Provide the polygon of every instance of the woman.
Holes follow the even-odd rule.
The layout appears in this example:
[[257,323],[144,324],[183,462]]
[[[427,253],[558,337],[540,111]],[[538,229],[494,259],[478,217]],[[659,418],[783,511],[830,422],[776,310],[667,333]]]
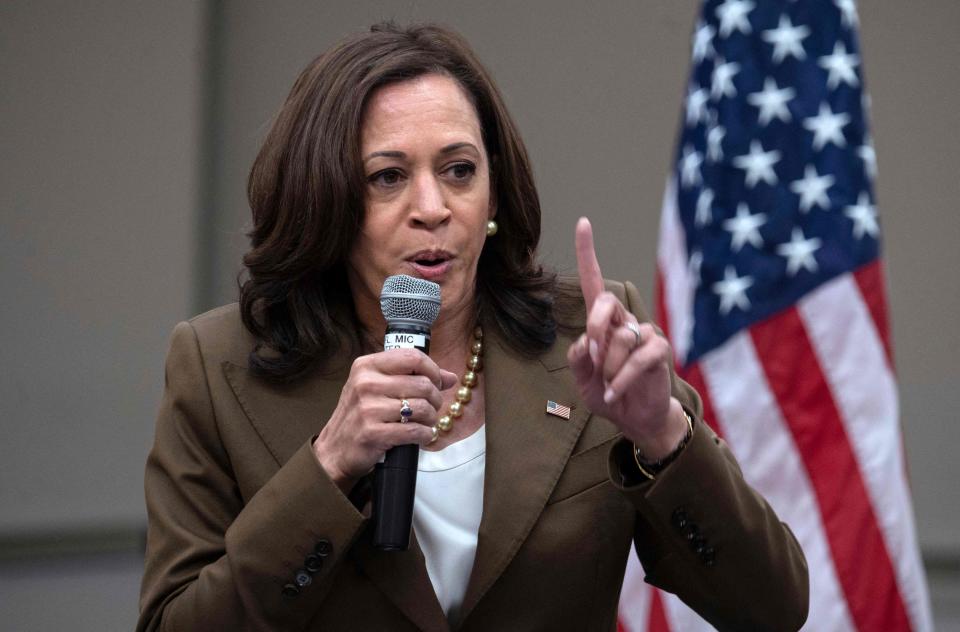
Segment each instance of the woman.
[[[346,41],[315,60],[298,78],[253,166],[248,191],[255,222],[240,303],[215,310],[176,327],[167,363],[167,384],[146,473],[149,531],[139,630],[446,630],[614,629],[618,595],[629,546],[633,541],[651,582],[678,595],[721,629],[798,629],[807,615],[807,577],[804,557],[791,533],[760,496],[746,485],[731,454],[701,420],[698,396],[671,373],[669,345],[645,319],[634,286],[602,281],[588,221],[581,220],[575,233],[580,286],[559,282],[535,260],[541,214],[525,149],[495,87],[462,38],[435,26],[402,29],[384,24]],[[411,550],[401,553],[374,550],[369,530],[369,473],[388,448],[408,442],[422,445]],[[385,277],[401,272],[440,283],[443,303],[432,333],[430,357],[413,350],[382,351],[383,320],[377,300]],[[569,419],[545,411],[549,399],[572,407]]]

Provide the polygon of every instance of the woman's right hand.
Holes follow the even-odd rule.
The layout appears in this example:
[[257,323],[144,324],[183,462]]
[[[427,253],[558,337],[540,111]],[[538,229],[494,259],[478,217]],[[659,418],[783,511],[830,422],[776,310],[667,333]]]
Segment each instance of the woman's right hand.
[[[414,349],[394,349],[359,357],[353,362],[349,376],[342,390],[337,407],[313,444],[314,455],[331,479],[344,493],[348,493],[360,478],[370,472],[387,450],[397,445],[412,444],[426,445],[433,437],[432,427],[436,422],[442,403],[441,392],[457,384],[457,374],[441,369],[428,355]],[[401,403],[405,398],[414,412],[407,423],[399,423]]]

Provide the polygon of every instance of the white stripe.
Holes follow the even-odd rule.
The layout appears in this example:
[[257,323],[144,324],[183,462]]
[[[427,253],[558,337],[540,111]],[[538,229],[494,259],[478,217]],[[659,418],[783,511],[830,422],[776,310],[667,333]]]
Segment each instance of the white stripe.
[[663,200],[658,246],[658,264],[661,274],[671,342],[677,358],[684,363],[692,343],[693,317],[693,305],[695,289],[694,280],[690,273],[684,231],[679,219],[675,178],[671,176],[668,180]]
[[652,588],[643,579],[645,574],[634,549],[631,545],[624,580],[622,587],[618,609],[618,618],[630,632],[646,632],[650,606]]
[[671,632],[714,632],[715,628],[708,623],[703,619],[699,615],[680,600],[676,595],[668,593],[661,593],[665,597],[664,602],[666,618]]
[[800,543],[806,557],[810,576],[810,611],[804,630],[837,631],[853,630],[854,626],[839,583],[813,489],[791,433],[767,381],[749,334],[741,331],[721,347],[703,357],[701,366],[706,386],[723,434],[741,466],[746,480],[767,499],[781,520],[787,523]]
[[802,299],[798,307],[822,370],[831,388],[857,459],[895,571],[901,595],[915,631],[924,632],[932,629],[932,617],[924,573],[917,543],[910,494],[907,488],[899,423],[896,382],[887,364],[883,343],[852,275],[847,274],[830,281]]

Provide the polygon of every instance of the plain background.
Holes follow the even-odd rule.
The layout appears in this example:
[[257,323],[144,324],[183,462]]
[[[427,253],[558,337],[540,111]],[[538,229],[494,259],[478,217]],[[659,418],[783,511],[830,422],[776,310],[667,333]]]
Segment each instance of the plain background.
[[[700,3],[690,0],[649,0],[630,2],[287,2],[58,2],[44,1],[0,3],[0,325],[3,359],[0,371],[0,617],[34,630],[61,623],[80,630],[83,611],[103,630],[103,621],[133,622],[139,571],[139,539],[145,524],[141,476],[162,386],[162,364],[169,332],[178,320],[234,299],[248,222],[245,176],[272,117],[305,63],[340,38],[383,18],[440,21],[461,30],[496,77],[531,153],[544,211],[543,259],[563,270],[574,270],[572,235],[577,216],[592,217],[606,277],[633,279],[649,301],[652,294],[657,229],[665,179],[672,159],[689,63],[689,36]],[[862,52],[879,164],[878,190],[904,431],[921,546],[934,575],[955,578],[960,568],[960,479],[957,376],[960,238],[956,201],[960,196],[958,74],[960,6],[955,0],[874,0],[860,7]],[[42,597],[53,589],[61,594],[65,618]]]

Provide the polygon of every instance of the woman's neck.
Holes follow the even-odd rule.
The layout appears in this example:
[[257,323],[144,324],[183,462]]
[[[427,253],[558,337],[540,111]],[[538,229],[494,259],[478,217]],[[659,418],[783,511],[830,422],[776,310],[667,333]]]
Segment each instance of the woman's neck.
[[473,332],[476,325],[476,310],[472,301],[469,306],[465,306],[459,310],[453,310],[448,314],[441,313],[431,330],[431,356],[442,368],[458,373],[462,373],[465,359],[469,351],[470,344],[473,340]]

